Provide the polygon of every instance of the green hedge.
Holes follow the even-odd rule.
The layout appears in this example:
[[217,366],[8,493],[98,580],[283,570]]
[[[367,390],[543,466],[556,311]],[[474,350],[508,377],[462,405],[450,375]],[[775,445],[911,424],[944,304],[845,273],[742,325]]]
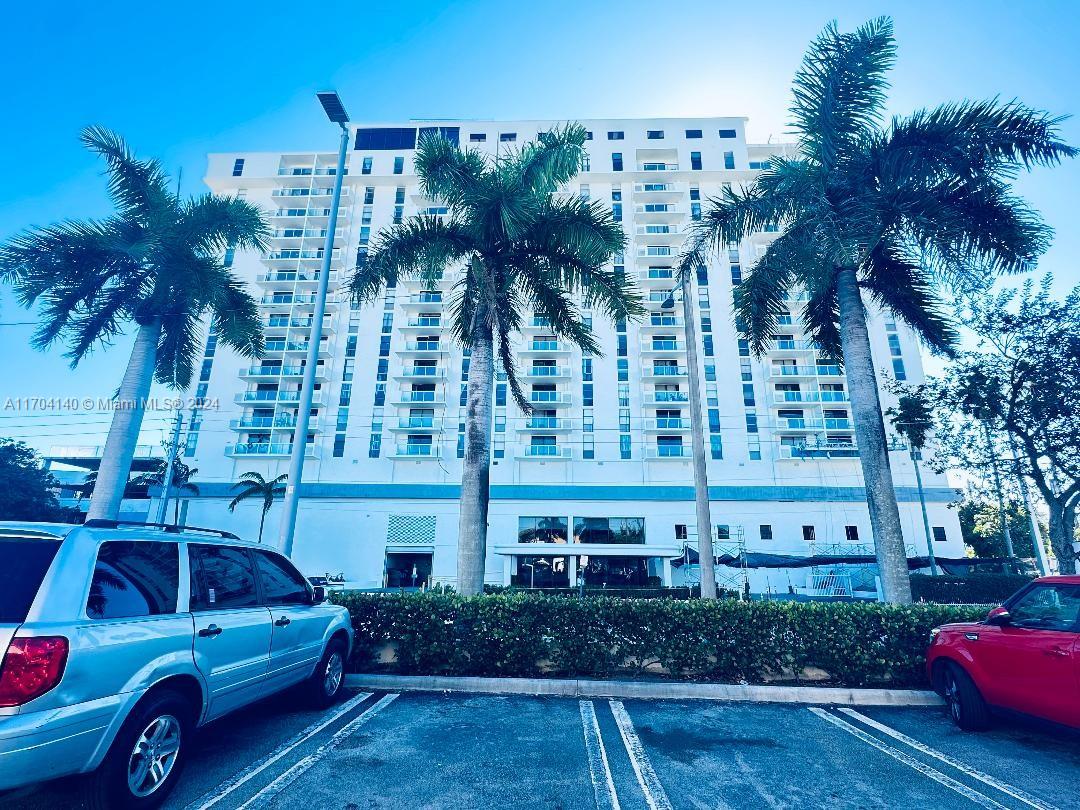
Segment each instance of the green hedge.
[[912,592],[914,600],[949,604],[997,604],[1004,601],[1033,580],[1030,576],[1012,574],[987,574],[962,576],[945,576],[911,575]]
[[442,593],[392,595],[345,593],[333,597],[351,611],[356,641],[351,662],[352,671],[439,675],[589,677],[659,677],[722,682],[815,681],[848,685],[925,686],[924,657],[931,627],[947,622],[979,619],[986,608],[935,605],[893,606],[870,603],[825,603],[652,600],[510,594],[468,598]]

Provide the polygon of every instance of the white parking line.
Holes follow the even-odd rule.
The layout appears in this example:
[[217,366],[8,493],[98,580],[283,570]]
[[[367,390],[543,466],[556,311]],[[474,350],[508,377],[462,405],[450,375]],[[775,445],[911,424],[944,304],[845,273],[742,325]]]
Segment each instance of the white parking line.
[[663,788],[635,731],[631,720],[622,702],[618,700],[609,700],[609,704],[639,784],[651,810],[671,810],[672,806]]
[[231,777],[216,788],[186,806],[183,810],[206,810],[216,804],[238,788],[281,759],[297,747],[350,711],[373,694],[368,692],[362,692],[345,702],[280,745],[262,759],[250,765]]
[[264,807],[286,788],[331,752],[342,742],[350,736],[361,726],[395,700],[400,694],[394,693],[386,695],[336,732],[329,740],[314,751],[291,766],[240,806],[237,810],[245,810],[252,807]]
[[579,704],[590,775],[593,787],[597,810],[620,810],[620,804],[617,796],[593,702],[582,700]]
[[809,707],[809,711],[891,757],[984,807],[1007,809],[1004,805],[923,763],[905,753],[887,745],[871,735],[822,709],[817,707]]
[[999,780],[906,735],[855,710],[844,707],[840,711],[928,756],[932,757],[953,767],[970,777],[982,782],[1038,810],[1058,810],[1055,806],[1045,802],[1012,785]]

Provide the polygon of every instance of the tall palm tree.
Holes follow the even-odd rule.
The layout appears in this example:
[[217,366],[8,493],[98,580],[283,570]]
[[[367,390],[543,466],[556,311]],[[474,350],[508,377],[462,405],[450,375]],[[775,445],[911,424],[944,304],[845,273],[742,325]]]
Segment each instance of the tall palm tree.
[[517,377],[512,341],[528,310],[547,320],[554,334],[592,354],[600,354],[596,338],[579,311],[582,304],[596,308],[615,321],[642,313],[640,300],[626,279],[604,265],[626,244],[621,228],[599,204],[553,194],[577,174],[585,154],[586,130],[572,123],[540,135],[537,140],[489,159],[475,151],[463,150],[440,136],[426,136],[418,146],[414,163],[423,195],[448,207],[447,218],[418,215],[382,233],[373,245],[371,254],[351,279],[351,293],[357,301],[372,301],[384,286],[415,278],[435,288],[445,267],[452,264],[464,265],[463,277],[455,286],[451,309],[455,337],[470,350],[466,413],[465,452],[460,503],[458,588],[465,595],[482,591],[486,549],[494,360],[497,353],[514,399],[526,414],[532,409]]
[[0,277],[13,284],[18,301],[27,307],[38,304],[41,323],[33,338],[33,346],[43,350],[59,340],[67,344],[72,368],[97,346],[106,346],[127,327],[134,324],[136,339],[119,391],[87,518],[116,519],[133,457],[151,385],[154,380],[175,390],[187,389],[202,343],[201,320],[208,313],[219,341],[250,358],[261,355],[263,341],[256,303],[222,259],[226,247],[265,249],[270,231],[257,208],[243,200],[207,194],[184,200],[170,190],[168,178],[157,160],[138,160],[119,136],[97,126],[83,131],[82,144],[105,160],[115,215],[97,221],[68,221],[18,234],[0,248]]
[[277,499],[286,493],[287,472],[267,481],[259,472],[250,471],[242,474],[232,489],[240,491],[228,505],[229,512],[233,512],[239,504],[251,498],[262,499],[262,504],[258,538],[259,543],[262,539],[265,519],[267,514]]
[[683,258],[687,267],[701,260],[705,252],[777,225],[783,230],[738,288],[737,311],[754,353],[763,354],[785,307],[785,295],[795,287],[810,294],[802,314],[821,351],[846,366],[854,423],[885,598],[894,602],[910,602],[910,586],[867,327],[866,298],[907,323],[933,351],[951,352],[957,336],[940,306],[938,283],[959,289],[1001,273],[1025,270],[1046,249],[1051,233],[1034,211],[1010,193],[1010,182],[1021,168],[1054,164],[1077,151],[1059,140],[1056,119],[1015,102],[985,101],[948,104],[883,123],[888,73],[896,56],[891,21],[882,17],[844,35],[831,23],[811,45],[794,80],[791,116],[799,147],[795,156],[772,158],[768,169],[746,187],[714,198]]
[[[168,489],[168,495],[173,498],[174,514],[174,525],[179,525],[179,512],[182,495],[186,493],[197,497],[200,493],[199,487],[190,481],[198,472],[198,468],[190,467],[179,458],[175,458],[173,464],[172,479]],[[152,485],[162,487],[162,497],[165,497],[164,484],[166,471],[168,464],[167,459],[159,459],[156,464],[156,469],[133,477],[131,483],[146,486]]]

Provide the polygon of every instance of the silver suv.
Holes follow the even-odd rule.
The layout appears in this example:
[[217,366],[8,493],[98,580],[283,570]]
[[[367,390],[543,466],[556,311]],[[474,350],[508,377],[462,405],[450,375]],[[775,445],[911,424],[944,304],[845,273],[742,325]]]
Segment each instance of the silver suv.
[[195,727],[287,687],[298,685],[317,703],[328,704],[338,696],[352,640],[350,617],[344,608],[326,603],[322,588],[313,588],[287,559],[262,545],[242,541],[227,533],[187,528],[165,529],[96,520],[83,526],[0,523],[0,790],[74,773],[92,773],[86,784],[91,807],[151,808],[161,802],[176,783]]

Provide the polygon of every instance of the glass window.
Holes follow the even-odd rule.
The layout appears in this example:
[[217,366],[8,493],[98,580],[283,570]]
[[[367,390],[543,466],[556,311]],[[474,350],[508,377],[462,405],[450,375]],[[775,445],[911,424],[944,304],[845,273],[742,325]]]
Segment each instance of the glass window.
[[169,614],[176,612],[179,582],[179,559],[177,543],[153,542],[111,541],[102,543],[99,550],[86,607],[87,616],[94,619],[102,619]]
[[564,517],[537,517],[525,516],[519,518],[518,543],[567,543],[568,531],[568,520]]
[[485,133],[471,133],[469,137],[470,142],[475,143],[480,143],[485,142],[487,137]]
[[505,133],[500,133],[500,142],[516,142],[516,133],[512,132],[507,132]]
[[264,551],[255,551],[255,557],[260,579],[262,585],[263,605],[311,604],[312,597],[307,580],[286,559],[275,553]]
[[856,542],[859,540],[859,535],[858,526],[852,525],[847,525],[845,528],[845,537],[847,541]]
[[596,517],[575,518],[574,529],[575,542],[582,543],[588,543],[645,544],[645,525],[644,518]]
[[246,549],[226,546],[191,544],[189,548],[191,571],[191,611],[198,611],[233,608],[252,607],[258,605],[255,575],[251,560]]
[[664,139],[664,130],[647,130],[647,139]]
[[403,173],[404,163],[404,156],[397,156],[394,158],[393,171],[394,174],[399,175]]
[[1077,624],[1080,619],[1080,586],[1068,584],[1048,584],[1035,585],[1008,608],[1012,626],[1025,628],[1064,631],[1077,631]]
[[0,539],[0,559],[3,563],[0,567],[0,623],[20,624],[24,621],[40,586],[60,546],[60,541],[18,537]]
[[624,166],[622,153],[616,152],[612,154],[612,170],[618,172],[623,171]]
[[702,164],[701,153],[698,151],[693,151],[690,153],[691,161],[691,170],[702,170]]
[[607,140],[624,140],[624,131],[607,131]]
[[945,527],[936,526],[932,529],[934,541],[939,542],[945,542],[947,539],[946,531]]
[[362,159],[362,164],[361,171],[362,175],[369,175],[372,173],[373,161],[372,157],[369,156]]
[[237,177],[242,176],[245,164],[245,159],[239,158],[235,159],[232,171],[232,176]]
[[726,151],[723,153],[724,165],[724,169],[731,170],[735,168],[734,153],[730,151]]
[[759,524],[759,535],[761,540],[773,540],[773,532],[771,524]]
[[702,138],[702,130],[698,129],[687,129],[685,132],[685,137],[688,139],[698,139]]
[[737,134],[736,130],[732,129],[720,129],[719,132],[719,137],[725,139],[737,138]]

